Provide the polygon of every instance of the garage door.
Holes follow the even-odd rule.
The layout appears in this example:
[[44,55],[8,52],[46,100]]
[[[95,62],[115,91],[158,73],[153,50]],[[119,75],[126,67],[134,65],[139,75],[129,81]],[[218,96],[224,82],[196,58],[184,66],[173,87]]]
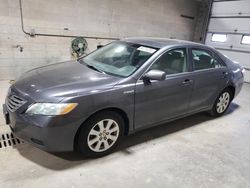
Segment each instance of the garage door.
[[215,0],[212,6],[212,10],[209,22],[208,30],[206,38],[206,44],[214,47],[233,60],[238,62],[245,67],[246,71],[246,76],[245,81],[250,82],[250,0],[229,0],[225,1],[221,0]]

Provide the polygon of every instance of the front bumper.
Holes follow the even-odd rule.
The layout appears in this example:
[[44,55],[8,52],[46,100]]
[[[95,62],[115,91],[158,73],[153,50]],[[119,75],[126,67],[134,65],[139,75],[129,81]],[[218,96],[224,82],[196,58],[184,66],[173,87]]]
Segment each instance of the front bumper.
[[55,152],[72,151],[74,148],[74,139],[78,129],[82,123],[82,119],[72,117],[68,115],[64,116],[43,116],[33,115],[33,116],[18,112],[10,112],[5,104],[3,106],[3,112],[5,116],[6,122],[10,127],[13,133],[19,138],[31,144],[36,147],[49,152]]

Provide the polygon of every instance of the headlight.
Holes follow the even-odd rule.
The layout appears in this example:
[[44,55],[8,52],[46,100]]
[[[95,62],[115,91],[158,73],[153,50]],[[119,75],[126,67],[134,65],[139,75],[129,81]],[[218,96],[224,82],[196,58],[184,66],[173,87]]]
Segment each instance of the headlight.
[[72,111],[78,104],[76,103],[57,103],[59,104],[53,103],[35,103],[28,108],[26,112],[28,114],[45,115],[64,115]]

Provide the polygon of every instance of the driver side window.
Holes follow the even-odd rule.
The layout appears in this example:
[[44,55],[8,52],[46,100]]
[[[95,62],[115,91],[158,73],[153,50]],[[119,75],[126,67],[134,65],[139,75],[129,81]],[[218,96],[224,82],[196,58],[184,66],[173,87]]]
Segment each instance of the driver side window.
[[177,49],[171,50],[162,55],[151,67],[150,70],[160,70],[166,72],[167,75],[180,73],[188,71],[187,70],[187,59],[186,48],[179,48]]

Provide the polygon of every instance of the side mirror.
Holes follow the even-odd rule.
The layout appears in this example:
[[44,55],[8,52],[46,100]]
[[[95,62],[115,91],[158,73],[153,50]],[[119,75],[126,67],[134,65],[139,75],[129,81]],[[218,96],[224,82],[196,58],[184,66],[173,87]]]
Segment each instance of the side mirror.
[[143,78],[149,80],[156,80],[161,81],[166,79],[166,73],[164,71],[156,70],[151,70],[145,74]]

